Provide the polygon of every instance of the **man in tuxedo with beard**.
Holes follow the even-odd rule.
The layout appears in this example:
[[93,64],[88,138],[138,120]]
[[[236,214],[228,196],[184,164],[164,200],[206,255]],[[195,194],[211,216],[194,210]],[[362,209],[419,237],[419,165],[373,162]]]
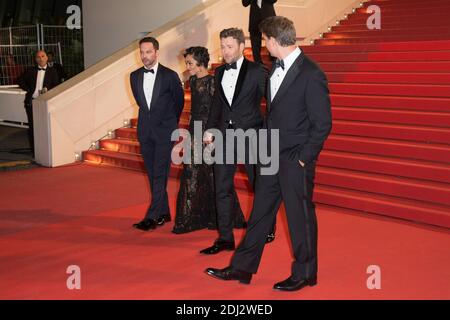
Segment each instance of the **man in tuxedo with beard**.
[[[242,129],[245,131],[249,129],[260,130],[263,120],[261,109],[261,100],[265,93],[267,73],[261,65],[244,59],[243,52],[245,45],[245,40],[243,30],[235,28],[230,28],[221,31],[220,36],[222,55],[225,63],[216,69],[215,76],[216,89],[212,108],[206,127],[206,131],[204,139],[204,143],[213,143],[212,134],[208,130],[214,128],[220,130],[224,139],[224,158],[227,152],[237,160],[237,147],[235,142],[230,146],[231,141],[226,139],[226,130]],[[235,161],[229,165],[223,158],[223,164],[215,163],[214,168],[214,175],[216,191],[217,220],[219,237],[212,246],[199,251],[203,254],[216,254],[224,250],[234,250],[235,246],[233,231],[234,178],[237,166]],[[246,144],[245,166],[251,187],[254,188],[255,166],[250,163],[249,143]],[[274,235],[268,235],[268,242],[273,240]],[[266,234],[270,234],[270,229]]]
[[328,86],[326,77],[322,70],[296,46],[296,32],[292,21],[283,17],[271,17],[263,21],[260,26],[268,50],[277,60],[269,76],[269,82],[267,90],[267,104],[268,112],[264,127],[268,130],[279,129],[279,141],[270,141],[270,143],[279,143],[279,171],[273,175],[257,175],[255,197],[246,235],[236,251],[229,266],[223,269],[208,268],[205,273],[221,280],[236,280],[242,283],[250,283],[252,275],[256,273],[262,256],[266,235],[269,231],[275,214],[282,198],[285,206],[294,259],[289,278],[274,285],[274,289],[286,291],[300,290],[306,286],[314,286],[317,282],[318,263],[317,258],[317,223],[314,203],[312,202],[316,160],[331,130],[332,120]]
[[154,37],[147,37],[140,40],[140,55],[144,66],[131,73],[130,80],[132,91],[139,108],[137,131],[138,138],[150,185],[151,203],[143,220],[133,225],[137,229],[147,231],[163,225],[171,220],[170,210],[168,202],[167,185],[171,160],[171,152],[173,144],[171,138],[172,132],[178,128],[178,124],[184,105],[184,91],[177,73],[158,62],[159,43]]
[[249,24],[249,30],[251,42],[253,57],[255,62],[262,63],[261,54],[260,55],[261,47],[262,35],[259,29],[259,24],[266,18],[277,15],[275,13],[274,4],[278,0],[242,0],[243,7],[246,7],[250,5]]
[[46,53],[43,49],[36,52],[35,57],[36,66],[27,70],[17,81],[22,90],[26,91],[24,104],[28,120],[29,129],[28,130],[28,138],[32,153],[32,157],[34,158],[34,137],[33,114],[33,107],[32,100],[36,98],[40,95],[50,90],[61,83],[56,69],[48,66],[48,58]]

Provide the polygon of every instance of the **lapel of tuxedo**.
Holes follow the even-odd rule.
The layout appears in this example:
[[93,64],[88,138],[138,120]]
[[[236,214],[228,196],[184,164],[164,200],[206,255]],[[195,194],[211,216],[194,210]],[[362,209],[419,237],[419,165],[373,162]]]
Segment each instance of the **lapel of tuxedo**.
[[138,97],[140,101],[139,105],[146,106],[145,112],[146,111],[148,111],[148,106],[145,95],[144,90],[143,84],[144,82],[144,67],[142,67],[140,71],[137,75],[137,84],[136,84],[138,89],[139,97]]
[[248,60],[244,58],[241,66],[236,85],[235,90],[233,97],[232,104],[233,105],[237,104],[242,87],[244,83],[245,78],[247,73],[248,67]]
[[269,73],[266,89],[266,106],[267,112],[270,112],[271,108],[271,102],[272,104],[271,97],[271,82],[270,80],[272,76],[276,69],[275,66],[274,62],[272,65],[272,68],[270,74]]
[[161,90],[163,80],[165,69],[165,68],[163,65],[159,64],[155,79],[154,87],[153,90],[152,97],[150,105],[150,110],[152,110],[152,108],[155,102],[158,97]]
[[301,70],[301,67],[303,63],[304,56],[303,51],[298,58],[297,58],[288,71],[281,85],[271,103],[271,108],[272,110],[278,101],[279,101],[280,97],[283,97],[291,85],[299,74]]
[[224,76],[225,68],[224,66],[218,68],[218,82],[219,92],[223,101],[224,101],[229,108],[231,108],[231,106],[229,104],[228,100],[225,95],[222,84],[223,76]]
[[33,69],[32,78],[32,82],[33,80],[32,84],[33,90],[32,95],[36,89],[36,86],[38,74],[38,67],[36,67]]
[[53,71],[50,71],[50,67],[47,66],[47,68],[44,74],[43,84],[43,88],[46,87],[47,87],[48,90],[49,88],[49,87],[48,83],[50,79],[51,74],[49,74]]

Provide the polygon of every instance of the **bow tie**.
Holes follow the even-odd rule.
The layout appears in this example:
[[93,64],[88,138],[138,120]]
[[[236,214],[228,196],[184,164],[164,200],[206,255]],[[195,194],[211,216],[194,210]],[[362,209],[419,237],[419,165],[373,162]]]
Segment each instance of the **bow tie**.
[[238,63],[234,62],[230,64],[226,64],[225,67],[225,68],[227,71],[231,69],[237,69],[237,64]]
[[46,71],[46,68],[44,68],[38,67],[38,70],[41,71]]
[[149,72],[153,74],[154,74],[155,70],[154,72],[154,69],[149,69],[151,70],[145,69],[144,68],[144,73],[149,73]]
[[284,61],[282,60],[277,59],[275,62],[275,68],[281,67],[284,71],[285,66],[284,65]]

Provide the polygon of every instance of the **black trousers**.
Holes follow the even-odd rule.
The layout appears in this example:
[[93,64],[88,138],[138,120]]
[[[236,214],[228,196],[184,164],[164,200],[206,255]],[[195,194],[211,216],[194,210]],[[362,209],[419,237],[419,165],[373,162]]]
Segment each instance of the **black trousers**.
[[28,121],[28,125],[29,127],[27,132],[28,136],[29,143],[32,153],[33,158],[35,154],[34,141],[34,131],[33,118],[33,114],[32,103],[28,103],[26,101],[24,105]]
[[250,32],[250,37],[252,49],[252,52],[254,59],[255,62],[260,62],[262,61],[261,56],[261,48],[262,36],[261,32],[253,31]]
[[146,141],[140,141],[141,152],[143,157],[149,181],[151,201],[144,220],[155,219],[170,213],[168,201],[167,186],[171,161],[171,153],[173,142],[160,144],[151,139],[147,139]]
[[312,201],[315,171],[315,163],[311,163],[302,168],[297,161],[280,160],[279,172],[274,175],[257,175],[254,202],[245,237],[237,249],[232,259],[231,264],[233,268],[252,273],[256,273],[262,256],[266,237],[272,226],[273,220],[282,200],[284,201],[292,247],[295,260],[292,264],[291,274],[296,280],[313,278],[317,273],[317,222],[314,203]]
[[[225,139],[223,156],[224,154],[223,164],[214,164],[214,175],[216,195],[217,220],[219,236],[219,241],[234,242],[233,225],[235,208],[234,207],[235,203],[234,199],[235,195],[234,179],[238,162],[244,164],[251,190],[254,191],[256,182],[256,171],[258,159],[257,151],[257,140],[253,140],[254,144],[250,144],[250,140],[246,139],[245,144],[245,154],[238,154],[237,140],[231,146],[231,141]],[[225,157],[228,149],[233,154],[234,164],[226,164]],[[274,212],[270,230],[266,233],[266,237],[270,232],[275,232],[276,224],[276,212]],[[253,157],[249,156],[252,151]]]
[[[219,235],[219,241],[235,242],[233,233],[235,205],[236,205],[234,198],[235,193],[234,178],[238,164],[214,164],[214,175],[216,195],[217,220],[217,224]],[[255,165],[249,164],[245,164],[245,167],[250,185],[254,186]],[[236,202],[239,202],[238,198]]]

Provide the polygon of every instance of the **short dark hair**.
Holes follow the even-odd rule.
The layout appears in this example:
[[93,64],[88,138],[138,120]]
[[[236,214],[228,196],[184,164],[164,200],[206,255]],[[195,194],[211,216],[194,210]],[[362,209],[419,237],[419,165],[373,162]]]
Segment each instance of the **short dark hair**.
[[155,50],[159,50],[159,43],[157,39],[153,37],[144,37],[139,41],[139,45],[141,45],[143,43],[152,43]]
[[195,47],[190,47],[186,49],[185,53],[183,55],[186,59],[186,56],[191,55],[192,55],[193,59],[196,61],[198,66],[203,66],[208,69],[208,65],[210,58],[209,53],[207,48],[199,46],[193,46]]
[[245,44],[245,38],[243,30],[238,28],[227,28],[229,29],[225,29],[220,32],[220,38],[224,38],[231,37],[239,42],[237,43],[240,44],[242,43]]
[[296,32],[295,27],[292,21],[285,17],[279,16],[274,16],[264,19],[259,25],[259,30],[269,38],[271,37],[276,39],[279,44],[284,47],[296,44]]

